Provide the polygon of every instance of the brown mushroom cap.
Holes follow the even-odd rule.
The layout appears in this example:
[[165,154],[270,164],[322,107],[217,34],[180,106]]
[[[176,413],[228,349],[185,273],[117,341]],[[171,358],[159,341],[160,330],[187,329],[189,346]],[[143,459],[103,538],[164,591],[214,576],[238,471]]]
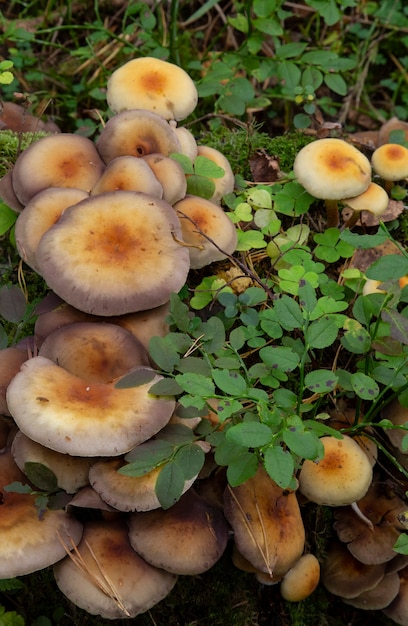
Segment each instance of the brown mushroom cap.
[[104,171],[101,177],[91,191],[91,195],[112,191],[123,190],[137,191],[149,194],[158,198],[163,198],[163,189],[161,183],[155,175],[154,172],[143,159],[134,156],[124,155],[116,158],[109,162]]
[[71,548],[79,543],[82,533],[82,524],[61,510],[53,510],[47,509],[40,518],[38,509],[35,503],[36,495],[9,492],[3,492],[2,496],[0,522],[0,579],[25,575],[52,565],[67,555],[61,540]]
[[151,396],[148,391],[153,384],[162,378],[146,368],[140,368],[141,374],[146,372],[153,376],[149,382],[136,387],[121,389],[112,384],[89,383],[71,374],[45,357],[37,356],[24,363],[21,369],[8,386],[7,395],[8,406],[19,428],[30,438],[51,449],[74,456],[117,456],[127,452],[140,443],[150,438],[167,424],[174,410],[175,402],[172,398]]
[[6,391],[9,384],[12,379],[19,371],[21,366],[29,357],[28,352],[15,346],[10,346],[1,350],[0,351],[0,415],[11,416],[6,401]]
[[224,496],[224,512],[226,517],[233,529],[235,542],[240,553],[258,569],[276,577],[283,575],[290,569],[303,553],[305,540],[305,532],[295,492],[281,489],[269,476],[263,468],[259,468],[255,476],[236,487],[227,486]]
[[372,166],[375,172],[383,179],[387,181],[398,181],[408,177],[408,148],[399,144],[387,143],[376,149],[372,155]]
[[67,188],[51,187],[41,191],[32,198],[18,217],[15,226],[15,235],[17,248],[20,255],[24,262],[28,264],[32,269],[37,270],[36,258],[35,256],[39,241],[46,231],[57,222],[65,209],[87,198],[89,194],[83,190],[74,188]]
[[385,574],[381,581],[372,589],[364,592],[353,598],[344,599],[344,602],[356,608],[366,610],[380,610],[389,606],[398,595],[400,587],[400,580],[397,572]]
[[164,598],[174,586],[177,580],[176,576],[147,564],[130,546],[126,524],[120,521],[114,522],[88,522],[84,527],[83,537],[73,558],[68,557],[54,566],[54,573],[57,584],[62,593],[75,604],[89,613],[108,619],[116,619],[133,617],[147,611]]
[[301,556],[291,569],[283,577],[280,588],[281,594],[284,599],[291,602],[297,602],[302,600],[309,596],[316,588],[320,579],[320,563],[315,555],[309,553]]
[[183,168],[176,160],[157,153],[152,153],[142,158],[151,169],[154,175],[161,184],[163,191],[163,199],[167,201],[171,205],[185,197],[187,188],[187,183]]
[[351,437],[345,436],[340,440],[332,436],[321,437],[325,453],[323,458],[319,461],[304,460],[299,476],[299,491],[311,501],[319,504],[331,506],[341,506],[349,504],[361,499],[367,492],[372,480],[372,466],[366,454]]
[[74,375],[88,382],[110,382],[130,371],[134,367],[142,365],[146,366],[150,365],[148,355],[144,347],[129,331],[115,324],[91,322],[80,322],[67,325],[54,331],[46,338],[39,350],[38,354],[51,360]]
[[294,162],[294,173],[297,179],[311,195],[321,199],[338,200],[355,196],[363,192],[369,185],[371,181],[371,165],[365,155],[352,145],[340,139],[332,138],[319,139],[308,144],[299,151]]
[[26,205],[31,198],[39,192],[48,187],[73,187],[89,192],[100,177],[104,169],[104,165],[92,141],[79,135],[66,133],[61,133],[42,138],[21,153],[14,166],[12,175],[13,187],[17,197],[22,204]]
[[170,122],[178,140],[180,144],[180,149],[179,151],[189,157],[192,162],[194,161],[198,153],[198,147],[194,136],[187,128],[183,127],[177,126],[175,122]]
[[204,572],[211,568],[221,557],[227,545],[228,533],[228,527],[225,519],[221,511],[207,502],[191,488],[170,508],[165,510],[159,509],[143,513],[134,513],[129,516],[129,536],[131,544],[135,550],[139,554],[148,562],[155,566],[175,574],[190,575],[196,575]]
[[24,206],[18,199],[15,193],[12,183],[12,172],[10,169],[0,180],[0,198],[12,209],[17,212],[21,212]]
[[108,121],[96,143],[96,147],[104,162],[107,163],[120,156],[128,155],[136,157],[142,157],[151,153],[160,153],[167,156],[174,152],[180,152],[180,145],[177,138],[169,124],[162,118],[154,113],[144,110],[135,109],[119,113]]
[[50,469],[57,478],[58,487],[70,494],[74,493],[84,486],[88,484],[88,475],[90,466],[94,463],[94,459],[82,457],[74,457],[51,450],[32,440],[20,431],[14,437],[12,445],[12,452],[14,460],[20,469],[24,472],[26,462],[39,463]]
[[105,316],[119,315],[160,306],[169,300],[171,293],[179,291],[184,284],[189,270],[189,251],[177,241],[181,239],[181,228],[176,214],[169,204],[146,194],[127,191],[116,191],[93,196],[66,210],[58,222],[45,233],[38,246],[36,258],[40,272],[50,288],[69,304],[87,313]]
[[194,195],[186,195],[184,199],[176,203],[174,207],[180,219],[183,240],[189,245],[190,261],[191,268],[199,269],[213,262],[225,259],[227,255],[234,253],[237,243],[237,232],[235,226],[220,206],[210,201]]
[[181,68],[171,63],[152,57],[141,57],[127,62],[112,73],[107,85],[107,103],[115,113],[130,109],[143,109],[154,112],[166,119],[180,120],[185,118],[195,109],[198,99],[197,90],[194,83],[188,74]]

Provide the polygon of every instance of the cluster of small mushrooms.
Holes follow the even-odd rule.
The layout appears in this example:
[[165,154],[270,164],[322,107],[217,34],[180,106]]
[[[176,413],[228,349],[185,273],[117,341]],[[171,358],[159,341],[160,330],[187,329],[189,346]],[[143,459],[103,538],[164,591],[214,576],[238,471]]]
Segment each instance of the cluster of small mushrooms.
[[[312,593],[321,579],[328,590],[358,607],[382,609],[400,624],[408,624],[408,611],[402,608],[407,562],[391,549],[404,528],[405,503],[376,478],[376,447],[367,438],[323,437],[325,456],[320,462],[305,461],[298,476],[299,490],[281,489],[261,467],[254,477],[237,487],[228,486],[222,471],[186,480],[182,497],[171,508],[163,509],[154,491],[159,469],[136,478],[119,473],[125,455],[135,448],[146,446],[172,423],[180,422],[174,398],[150,395],[149,388],[160,379],[146,349],[151,337],[168,333],[166,318],[170,296],[184,286],[189,271],[223,259],[236,249],[236,230],[219,203],[223,195],[233,189],[234,179],[228,160],[220,152],[197,144],[190,131],[176,124],[187,117],[197,105],[197,91],[190,77],[177,66],[152,58],[134,59],[112,73],[107,86],[107,101],[113,113],[96,142],[73,134],[57,133],[40,139],[21,154],[14,167],[0,182],[1,197],[19,214],[16,225],[16,243],[22,260],[44,278],[51,292],[40,307],[33,338],[0,353],[0,493],[0,578],[19,576],[53,565],[57,586],[77,606],[108,619],[133,617],[150,609],[171,591],[179,575],[197,575],[211,568],[225,551],[229,537],[233,535],[233,561],[237,567],[254,573],[263,584],[279,583],[282,597],[296,603]],[[333,507],[337,539],[322,565],[308,549],[300,507],[309,502]],[[69,497],[65,508],[39,510],[33,494],[6,489],[12,482],[30,483],[24,472],[33,462],[51,469],[59,486]],[[173,153],[181,153],[193,160],[204,155],[224,169],[224,176],[214,180],[215,192],[209,200],[187,194],[186,176]],[[347,166],[363,175],[361,187],[348,187],[337,197],[313,187],[310,192],[329,201],[360,195],[371,185],[371,166],[361,154],[362,166],[343,156]],[[299,153],[294,173],[307,189],[312,178],[311,153],[323,144],[318,140]],[[154,371],[148,383],[128,388],[117,384],[129,371]],[[355,149],[339,139],[328,161],[342,149]],[[341,428],[348,425],[343,414],[331,417]],[[210,452],[206,442],[199,442],[205,452]]]

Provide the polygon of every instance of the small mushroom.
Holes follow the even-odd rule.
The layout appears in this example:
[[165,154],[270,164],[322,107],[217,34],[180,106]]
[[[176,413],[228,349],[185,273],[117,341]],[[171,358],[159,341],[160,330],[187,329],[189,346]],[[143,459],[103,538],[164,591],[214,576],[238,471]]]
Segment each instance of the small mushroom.
[[104,171],[101,177],[91,191],[91,195],[94,195],[110,191],[125,190],[136,191],[146,193],[158,198],[163,198],[163,188],[161,184],[150,167],[141,159],[134,156],[124,155],[116,158],[109,162]]
[[112,522],[102,521],[90,521],[85,524],[82,539],[74,553],[54,566],[54,574],[57,585],[63,594],[77,606],[94,615],[99,615],[106,619],[117,619],[134,617],[149,610],[169,593],[177,581],[177,577],[152,566],[144,561],[132,548],[129,541],[126,525],[122,520]]
[[332,138],[326,138],[314,141],[303,147],[296,156],[293,169],[296,179],[309,193],[317,198],[325,200],[327,215],[327,227],[338,226],[338,201],[356,196],[364,192],[371,182],[371,165],[365,155],[352,145],[340,139]]
[[117,157],[127,155],[137,157],[142,157],[152,153],[158,153],[168,156],[172,153],[180,151],[180,145],[177,138],[169,124],[160,116],[146,110],[136,109],[122,112],[116,115],[108,121],[96,143],[96,147],[103,160],[107,164]]
[[180,149],[179,151],[189,157],[192,162],[194,161],[198,153],[198,147],[195,139],[193,134],[185,127],[177,126],[176,122],[171,121],[170,124],[173,129],[180,144]]
[[377,175],[385,181],[387,191],[389,191],[393,182],[402,180],[408,177],[408,148],[400,144],[386,143],[377,148],[373,153],[371,161],[373,169]]
[[107,103],[116,114],[123,110],[136,109],[142,109],[154,112],[168,120],[172,119],[179,120],[186,118],[196,107],[198,99],[197,90],[194,83],[188,74],[181,68],[171,63],[152,57],[140,57],[126,63],[113,72],[108,81],[107,88]]
[[169,300],[171,293],[179,291],[184,284],[189,270],[189,252],[181,243],[181,227],[174,209],[166,202],[146,194],[127,191],[116,191],[93,196],[67,209],[56,224],[49,229],[40,240],[35,258],[40,272],[50,288],[69,304],[87,313],[105,316],[121,315],[160,306]]
[[372,481],[372,466],[367,456],[357,443],[350,437],[346,435],[339,439],[333,436],[327,436],[320,438],[324,448],[324,457],[318,461],[305,460],[299,474],[299,491],[311,501],[321,505],[334,506],[341,506],[349,504],[361,499],[367,492]]
[[372,182],[364,192],[359,195],[352,198],[343,199],[343,202],[346,206],[351,208],[353,212],[344,225],[345,228],[350,228],[355,225],[361,214],[368,213],[373,217],[377,218],[382,216],[388,208],[389,198],[387,193],[384,188],[377,184]]
[[66,133],[60,133],[42,138],[34,143],[20,154],[12,171],[12,182],[15,193],[20,202],[25,205],[39,192],[49,187],[73,187],[89,192],[100,177],[104,169],[104,164],[92,141],[79,135]]
[[381,581],[372,589],[366,591],[353,598],[344,599],[344,602],[358,609],[376,611],[384,609],[390,605],[398,595],[400,588],[400,580],[398,572],[385,574]]
[[127,452],[140,443],[150,438],[165,426],[170,419],[175,407],[175,399],[168,397],[155,397],[149,393],[149,388],[162,377],[147,368],[136,369],[143,376],[148,375],[149,381],[136,387],[120,388],[111,383],[89,383],[73,375],[43,356],[38,356],[30,359],[24,363],[20,371],[11,381],[7,390],[7,402],[11,413],[20,430],[33,440],[56,451],[76,456],[117,456]]
[[6,205],[16,212],[20,213],[24,207],[24,206],[18,199],[15,193],[12,183],[12,172],[10,169],[0,180],[0,199],[3,200]]
[[221,511],[207,502],[191,488],[173,506],[166,510],[160,509],[143,513],[134,513],[129,516],[129,538],[134,550],[148,562],[153,565],[175,574],[186,575],[197,575],[210,569],[221,557],[227,545],[228,533],[228,527],[225,519]]
[[152,153],[142,158],[151,169],[154,175],[161,184],[163,191],[163,199],[172,205],[186,196],[187,183],[183,168],[177,161],[169,157],[159,154]]
[[190,265],[192,269],[199,269],[213,262],[222,260],[234,252],[237,244],[237,232],[234,225],[219,205],[194,195],[186,195],[185,198],[176,203],[174,207],[180,219],[183,241],[189,245]]
[[311,595],[318,585],[320,580],[320,564],[316,556],[310,553],[301,556],[293,566],[283,577],[280,587],[280,591],[283,598],[290,602],[298,602]]

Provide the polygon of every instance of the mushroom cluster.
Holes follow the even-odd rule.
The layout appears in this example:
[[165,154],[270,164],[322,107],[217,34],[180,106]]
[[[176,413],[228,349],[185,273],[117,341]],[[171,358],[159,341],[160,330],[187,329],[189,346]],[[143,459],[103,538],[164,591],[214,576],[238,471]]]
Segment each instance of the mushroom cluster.
[[[225,258],[234,252],[237,240],[236,229],[221,207],[221,196],[233,190],[234,178],[227,159],[217,151],[201,154],[192,133],[176,124],[193,112],[197,102],[197,89],[188,74],[178,67],[151,57],[131,60],[112,74],[107,86],[107,101],[113,113],[95,142],[75,134],[61,133],[43,137],[22,152],[0,189],[8,204],[17,212],[16,243],[21,259],[44,279],[51,292],[40,305],[32,342],[0,351],[0,403],[7,426],[7,444],[1,445],[1,456],[1,487],[0,544],[0,578],[22,575],[54,564],[57,585],[70,600],[89,612],[110,619],[131,617],[148,610],[167,595],[180,575],[196,575],[212,567],[225,551],[229,530],[223,511],[192,489],[196,474],[185,481],[182,498],[168,510],[162,509],[155,490],[159,469],[136,478],[119,473],[126,453],[149,444],[175,418],[175,398],[150,394],[149,388],[163,377],[155,372],[147,348],[150,337],[168,333],[166,318],[170,297],[184,286],[189,271]],[[210,200],[187,194],[186,174],[172,153],[215,160],[225,169]],[[33,465],[47,468],[55,478],[57,488],[68,494],[67,510],[38,510],[30,470]],[[140,378],[137,386],[120,385],[120,380],[131,372]],[[28,486],[25,494],[4,488],[16,481]],[[92,521],[78,509],[98,509]],[[205,454],[209,447],[198,442]],[[19,555],[25,552],[24,567]]]

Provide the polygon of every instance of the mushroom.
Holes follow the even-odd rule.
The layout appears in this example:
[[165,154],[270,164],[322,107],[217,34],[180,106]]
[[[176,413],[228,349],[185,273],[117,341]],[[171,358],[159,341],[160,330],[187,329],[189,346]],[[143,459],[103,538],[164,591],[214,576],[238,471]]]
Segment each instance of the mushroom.
[[15,194],[20,202],[25,205],[39,192],[49,187],[73,187],[89,192],[100,177],[104,169],[104,164],[92,141],[79,135],[66,133],[61,133],[41,138],[21,153],[17,159],[12,172],[12,181]]
[[0,180],[0,199],[3,200],[6,205],[16,212],[20,213],[24,207],[24,206],[18,199],[15,193],[12,183],[12,172],[10,169]]
[[371,182],[371,165],[365,155],[352,145],[340,139],[332,138],[326,138],[314,141],[303,147],[298,153],[295,159],[293,169],[296,179],[309,193],[317,198],[325,200],[327,215],[327,227],[338,226],[338,201],[356,196],[364,192]]
[[389,199],[387,192],[379,185],[373,182],[371,182],[367,189],[359,195],[352,198],[343,199],[344,204],[352,209],[352,213],[343,226],[346,228],[350,228],[355,225],[362,212],[367,212],[377,218],[384,214],[388,207]]
[[169,157],[159,154],[152,153],[142,158],[151,169],[154,175],[161,184],[163,191],[163,199],[172,205],[186,196],[187,183],[183,168],[177,161]]
[[85,322],[79,322],[65,326],[52,332],[45,340],[39,350],[38,354],[51,360],[72,374],[90,383],[101,382],[111,382],[130,371],[135,366],[149,366],[149,358],[145,348],[129,331],[117,325],[109,323]]
[[311,501],[321,505],[334,506],[343,506],[361,499],[367,492],[372,481],[372,466],[367,456],[357,443],[350,437],[346,435],[339,439],[333,436],[327,436],[320,438],[324,448],[324,457],[317,461],[305,460],[299,474],[299,491]]
[[112,522],[100,521],[87,522],[84,527],[83,537],[76,550],[53,568],[56,582],[63,594],[76,605],[89,613],[109,619],[131,618],[147,611],[164,598],[175,585],[178,577],[152,566],[144,561],[132,548],[129,541],[126,525],[122,520]]
[[38,244],[41,238],[48,229],[57,222],[65,209],[83,200],[89,196],[88,192],[80,189],[70,188],[50,187],[39,192],[29,201],[24,209],[18,216],[15,226],[15,236],[17,249],[23,261],[36,271],[38,270],[35,257]]
[[6,401],[6,391],[9,384],[12,379],[19,371],[22,364],[29,358],[29,354],[27,351],[15,346],[10,346],[1,350],[0,351],[0,415],[11,416]]
[[179,221],[172,207],[164,201],[145,194],[127,191],[116,191],[93,196],[66,210],[58,222],[45,233],[37,247],[36,260],[40,272],[50,288],[69,304],[87,313],[105,316],[121,315],[132,312],[153,308],[167,302],[173,292],[178,292],[184,284],[189,270],[189,253],[185,246],[180,244],[181,232]]
[[40,515],[35,502],[36,496],[29,493],[25,494],[2,490],[1,494],[0,539],[0,579],[21,576],[43,569],[64,558],[66,551],[64,544],[69,545],[69,550],[80,542],[82,532],[82,524],[62,510],[53,510],[47,509]]
[[152,170],[144,160],[134,156],[124,155],[111,160],[106,167],[101,177],[91,191],[91,195],[112,191],[123,190],[137,191],[149,194],[158,198],[163,198],[163,188],[161,183]]
[[180,219],[183,241],[189,245],[190,265],[192,269],[199,269],[213,262],[222,260],[234,252],[237,244],[237,232],[235,226],[220,206],[210,201],[194,195],[186,195],[184,199],[176,203],[174,207]]
[[384,609],[390,605],[398,595],[400,588],[400,579],[397,572],[385,574],[381,581],[372,589],[365,591],[353,598],[344,599],[344,602],[356,608],[371,611]]
[[235,177],[228,159],[218,150],[208,146],[198,145],[197,157],[204,157],[212,161],[224,170],[224,174],[218,178],[210,178],[214,184],[215,188],[213,195],[208,199],[215,203],[219,203],[224,195],[230,193],[234,190],[235,182]]
[[280,587],[280,591],[283,598],[290,602],[298,602],[311,595],[318,585],[320,578],[320,564],[316,556],[310,553],[302,555],[289,571],[283,577]]
[[135,368],[143,379],[146,375],[149,381],[136,387],[120,388],[111,383],[89,383],[71,374],[42,355],[30,359],[24,363],[20,371],[11,381],[7,390],[7,401],[10,411],[21,431],[33,440],[56,451],[76,456],[117,456],[127,452],[140,443],[150,438],[165,426],[170,419],[175,407],[175,399],[168,397],[159,398],[149,394],[149,387],[163,377],[146,368]]
[[128,155],[136,157],[142,157],[152,153],[160,153],[167,157],[172,153],[180,151],[180,145],[177,138],[169,124],[160,116],[146,110],[135,109],[119,113],[109,120],[96,142],[96,147],[103,160],[106,164],[120,156]]
[[259,570],[275,578],[283,575],[290,569],[303,553],[305,540],[305,532],[295,492],[281,489],[270,477],[261,466],[255,475],[237,487],[227,486],[224,496],[224,514],[231,525],[234,533],[234,540],[240,553]]
[[402,145],[393,143],[386,143],[377,148],[372,155],[371,161],[373,169],[385,182],[385,188],[389,192],[393,182],[402,180],[408,177],[408,148]]
[[191,488],[173,506],[166,510],[158,509],[142,513],[134,513],[129,516],[129,538],[134,550],[148,562],[153,565],[175,574],[186,575],[197,575],[210,569],[221,557],[227,545],[228,533],[228,526],[222,513],[218,508],[211,505]]
[[56,477],[58,486],[69,494],[75,493],[82,487],[88,484],[88,475],[90,467],[94,462],[94,458],[75,457],[60,453],[50,449],[35,442],[20,431],[14,437],[12,445],[12,452],[14,460],[20,469],[24,472],[26,472],[25,463],[38,463],[50,469]]
[[198,99],[197,90],[194,83],[188,74],[181,68],[171,63],[152,57],[141,57],[127,62],[112,73],[107,84],[107,101],[110,108],[116,113],[124,110],[135,109],[144,109],[155,113],[168,120],[172,119],[179,120],[186,118],[196,107]]
[[383,613],[397,624],[400,626],[408,626],[408,567],[406,567],[399,571],[399,589],[397,594],[393,601],[388,606],[383,609]]
[[193,163],[198,153],[198,147],[195,139],[193,134],[185,127],[177,126],[176,122],[170,121],[169,123],[173,129],[180,144],[180,152],[188,157]]

